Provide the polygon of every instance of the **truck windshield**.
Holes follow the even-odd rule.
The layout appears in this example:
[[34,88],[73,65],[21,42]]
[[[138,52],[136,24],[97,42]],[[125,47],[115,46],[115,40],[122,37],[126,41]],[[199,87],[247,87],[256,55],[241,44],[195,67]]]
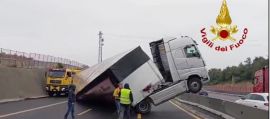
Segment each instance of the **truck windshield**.
[[65,71],[50,71],[48,75],[50,77],[59,78],[63,78],[65,75]]
[[196,47],[194,46],[196,45],[190,45],[192,46],[188,46],[184,48],[185,53],[187,58],[196,57],[200,57],[200,55]]

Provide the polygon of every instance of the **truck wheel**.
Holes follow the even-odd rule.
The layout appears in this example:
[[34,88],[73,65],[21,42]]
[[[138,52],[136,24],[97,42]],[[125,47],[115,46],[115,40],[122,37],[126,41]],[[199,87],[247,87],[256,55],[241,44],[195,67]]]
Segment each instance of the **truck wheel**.
[[202,83],[200,79],[201,78],[195,77],[194,77],[188,80],[188,86],[189,90],[188,91],[192,93],[196,93],[200,91],[202,87]]
[[48,95],[51,97],[55,96],[54,95],[54,93],[52,92],[48,92]]
[[151,110],[151,105],[150,101],[142,100],[144,101],[142,101],[135,106],[137,107],[135,107],[137,112],[142,114],[146,114],[150,112]]

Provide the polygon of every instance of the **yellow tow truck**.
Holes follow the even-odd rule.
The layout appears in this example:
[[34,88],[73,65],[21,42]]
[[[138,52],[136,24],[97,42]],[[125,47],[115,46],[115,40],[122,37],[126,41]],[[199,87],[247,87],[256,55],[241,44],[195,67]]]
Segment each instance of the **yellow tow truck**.
[[53,96],[58,95],[58,96],[63,95],[67,95],[68,93],[68,88],[71,83],[72,83],[73,79],[73,75],[75,75],[81,71],[76,69],[69,69],[59,68],[61,69],[56,68],[54,69],[49,69],[47,73],[46,74],[46,90],[49,96]]

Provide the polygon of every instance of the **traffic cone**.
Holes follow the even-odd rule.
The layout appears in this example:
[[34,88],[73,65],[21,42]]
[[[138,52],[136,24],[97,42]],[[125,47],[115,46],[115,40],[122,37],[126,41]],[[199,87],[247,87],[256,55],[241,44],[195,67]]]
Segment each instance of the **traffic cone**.
[[139,112],[137,115],[137,119],[142,119],[142,116]]

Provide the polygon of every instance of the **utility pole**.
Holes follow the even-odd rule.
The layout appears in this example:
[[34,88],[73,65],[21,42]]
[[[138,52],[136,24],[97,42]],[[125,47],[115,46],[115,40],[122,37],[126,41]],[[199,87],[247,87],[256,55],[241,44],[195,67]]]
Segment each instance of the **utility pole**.
[[103,34],[100,30],[98,36],[99,34],[99,48],[98,59],[98,63],[101,63],[102,61],[102,47],[104,44],[103,45],[104,40],[102,36]]

